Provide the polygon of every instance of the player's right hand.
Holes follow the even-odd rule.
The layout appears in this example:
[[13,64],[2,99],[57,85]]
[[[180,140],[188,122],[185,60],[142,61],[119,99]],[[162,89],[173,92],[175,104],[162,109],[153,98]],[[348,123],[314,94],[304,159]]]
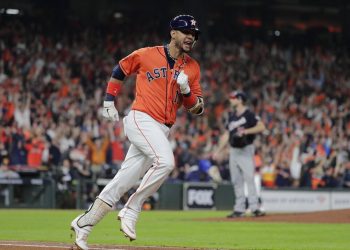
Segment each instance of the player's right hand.
[[104,101],[103,106],[103,110],[102,115],[107,119],[113,121],[119,121],[119,115],[117,109],[115,108],[114,101]]
[[190,89],[188,81],[188,75],[185,74],[183,70],[179,73],[179,74],[177,78],[177,84],[179,85],[181,93],[184,94],[188,94],[190,91]]

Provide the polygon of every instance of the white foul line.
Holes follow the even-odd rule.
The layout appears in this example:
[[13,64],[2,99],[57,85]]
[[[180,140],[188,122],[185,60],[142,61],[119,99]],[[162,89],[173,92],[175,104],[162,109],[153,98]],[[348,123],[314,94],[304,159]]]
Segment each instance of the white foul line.
[[[25,247],[46,248],[50,248],[67,249],[74,249],[75,245],[73,248],[73,246],[67,247],[69,246],[64,246],[46,245],[29,244],[11,243],[0,243],[0,246],[17,247]],[[99,248],[93,247],[88,249],[95,250],[102,250],[107,248]],[[116,250],[124,250],[126,249],[118,248],[113,248]]]
[[21,247],[29,247],[46,248],[62,248],[60,249],[65,248],[70,249],[70,247],[61,246],[47,245],[39,245],[31,244],[27,244],[11,243],[13,244],[7,243],[9,244],[0,243],[0,246],[4,246]]

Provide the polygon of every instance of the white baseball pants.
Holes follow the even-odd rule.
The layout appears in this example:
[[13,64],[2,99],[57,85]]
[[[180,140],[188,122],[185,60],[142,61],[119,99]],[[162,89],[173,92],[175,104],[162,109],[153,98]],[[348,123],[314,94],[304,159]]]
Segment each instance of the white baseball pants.
[[155,193],[173,169],[175,165],[174,155],[168,138],[170,129],[166,126],[158,122],[146,113],[138,111],[131,110],[127,116],[123,119],[125,133],[131,143],[130,147],[121,168],[115,176],[105,187],[98,197],[109,204],[115,204],[123,195],[126,192],[135,185],[140,178],[144,175],[140,185],[136,191],[129,199],[125,207],[130,208],[137,213],[141,212],[142,205],[149,196]]

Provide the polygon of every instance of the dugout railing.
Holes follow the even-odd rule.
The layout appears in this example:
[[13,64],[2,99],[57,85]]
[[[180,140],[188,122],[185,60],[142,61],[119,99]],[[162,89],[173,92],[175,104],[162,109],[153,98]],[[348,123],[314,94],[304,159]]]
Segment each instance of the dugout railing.
[[56,183],[53,179],[49,178],[19,178],[17,179],[0,179],[0,207],[3,208],[56,208]]
[[[47,177],[43,178],[5,179],[0,179],[0,208],[54,208],[87,209],[97,195],[109,181],[109,179],[97,179],[97,181],[93,181],[89,179],[82,179],[73,181],[70,186],[63,190],[59,189],[58,184],[53,178]],[[161,187],[156,194],[148,200],[151,205],[144,208],[147,209],[178,210],[193,209],[204,209],[231,210],[234,202],[234,196],[231,183],[227,182],[218,184],[209,182],[195,183],[197,182],[171,183],[166,182]],[[263,189],[262,196],[265,208],[270,211],[282,211],[280,212],[322,210],[341,209],[350,208],[350,189],[344,189],[340,188],[334,189],[316,189],[285,188],[281,189]],[[123,206],[136,187],[126,194],[125,194],[117,205],[117,209]]]

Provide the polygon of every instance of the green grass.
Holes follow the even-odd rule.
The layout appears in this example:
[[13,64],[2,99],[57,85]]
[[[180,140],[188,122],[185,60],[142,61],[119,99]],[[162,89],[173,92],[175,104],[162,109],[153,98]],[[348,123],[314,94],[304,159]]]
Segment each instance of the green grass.
[[[251,250],[255,249],[306,250],[320,249],[339,250],[350,249],[350,224],[308,224],[286,223],[224,222],[208,222],[193,220],[198,218],[223,217],[229,212],[217,211],[151,211],[149,212],[142,212],[137,227],[138,239],[131,243],[125,238],[119,230],[119,223],[116,219],[116,213],[111,213],[96,226],[89,239],[90,244],[132,245],[139,246],[179,246],[193,248],[228,249]],[[0,240],[12,240],[58,242],[71,242],[69,226],[70,222],[81,211],[71,210],[16,210],[0,209]]]

